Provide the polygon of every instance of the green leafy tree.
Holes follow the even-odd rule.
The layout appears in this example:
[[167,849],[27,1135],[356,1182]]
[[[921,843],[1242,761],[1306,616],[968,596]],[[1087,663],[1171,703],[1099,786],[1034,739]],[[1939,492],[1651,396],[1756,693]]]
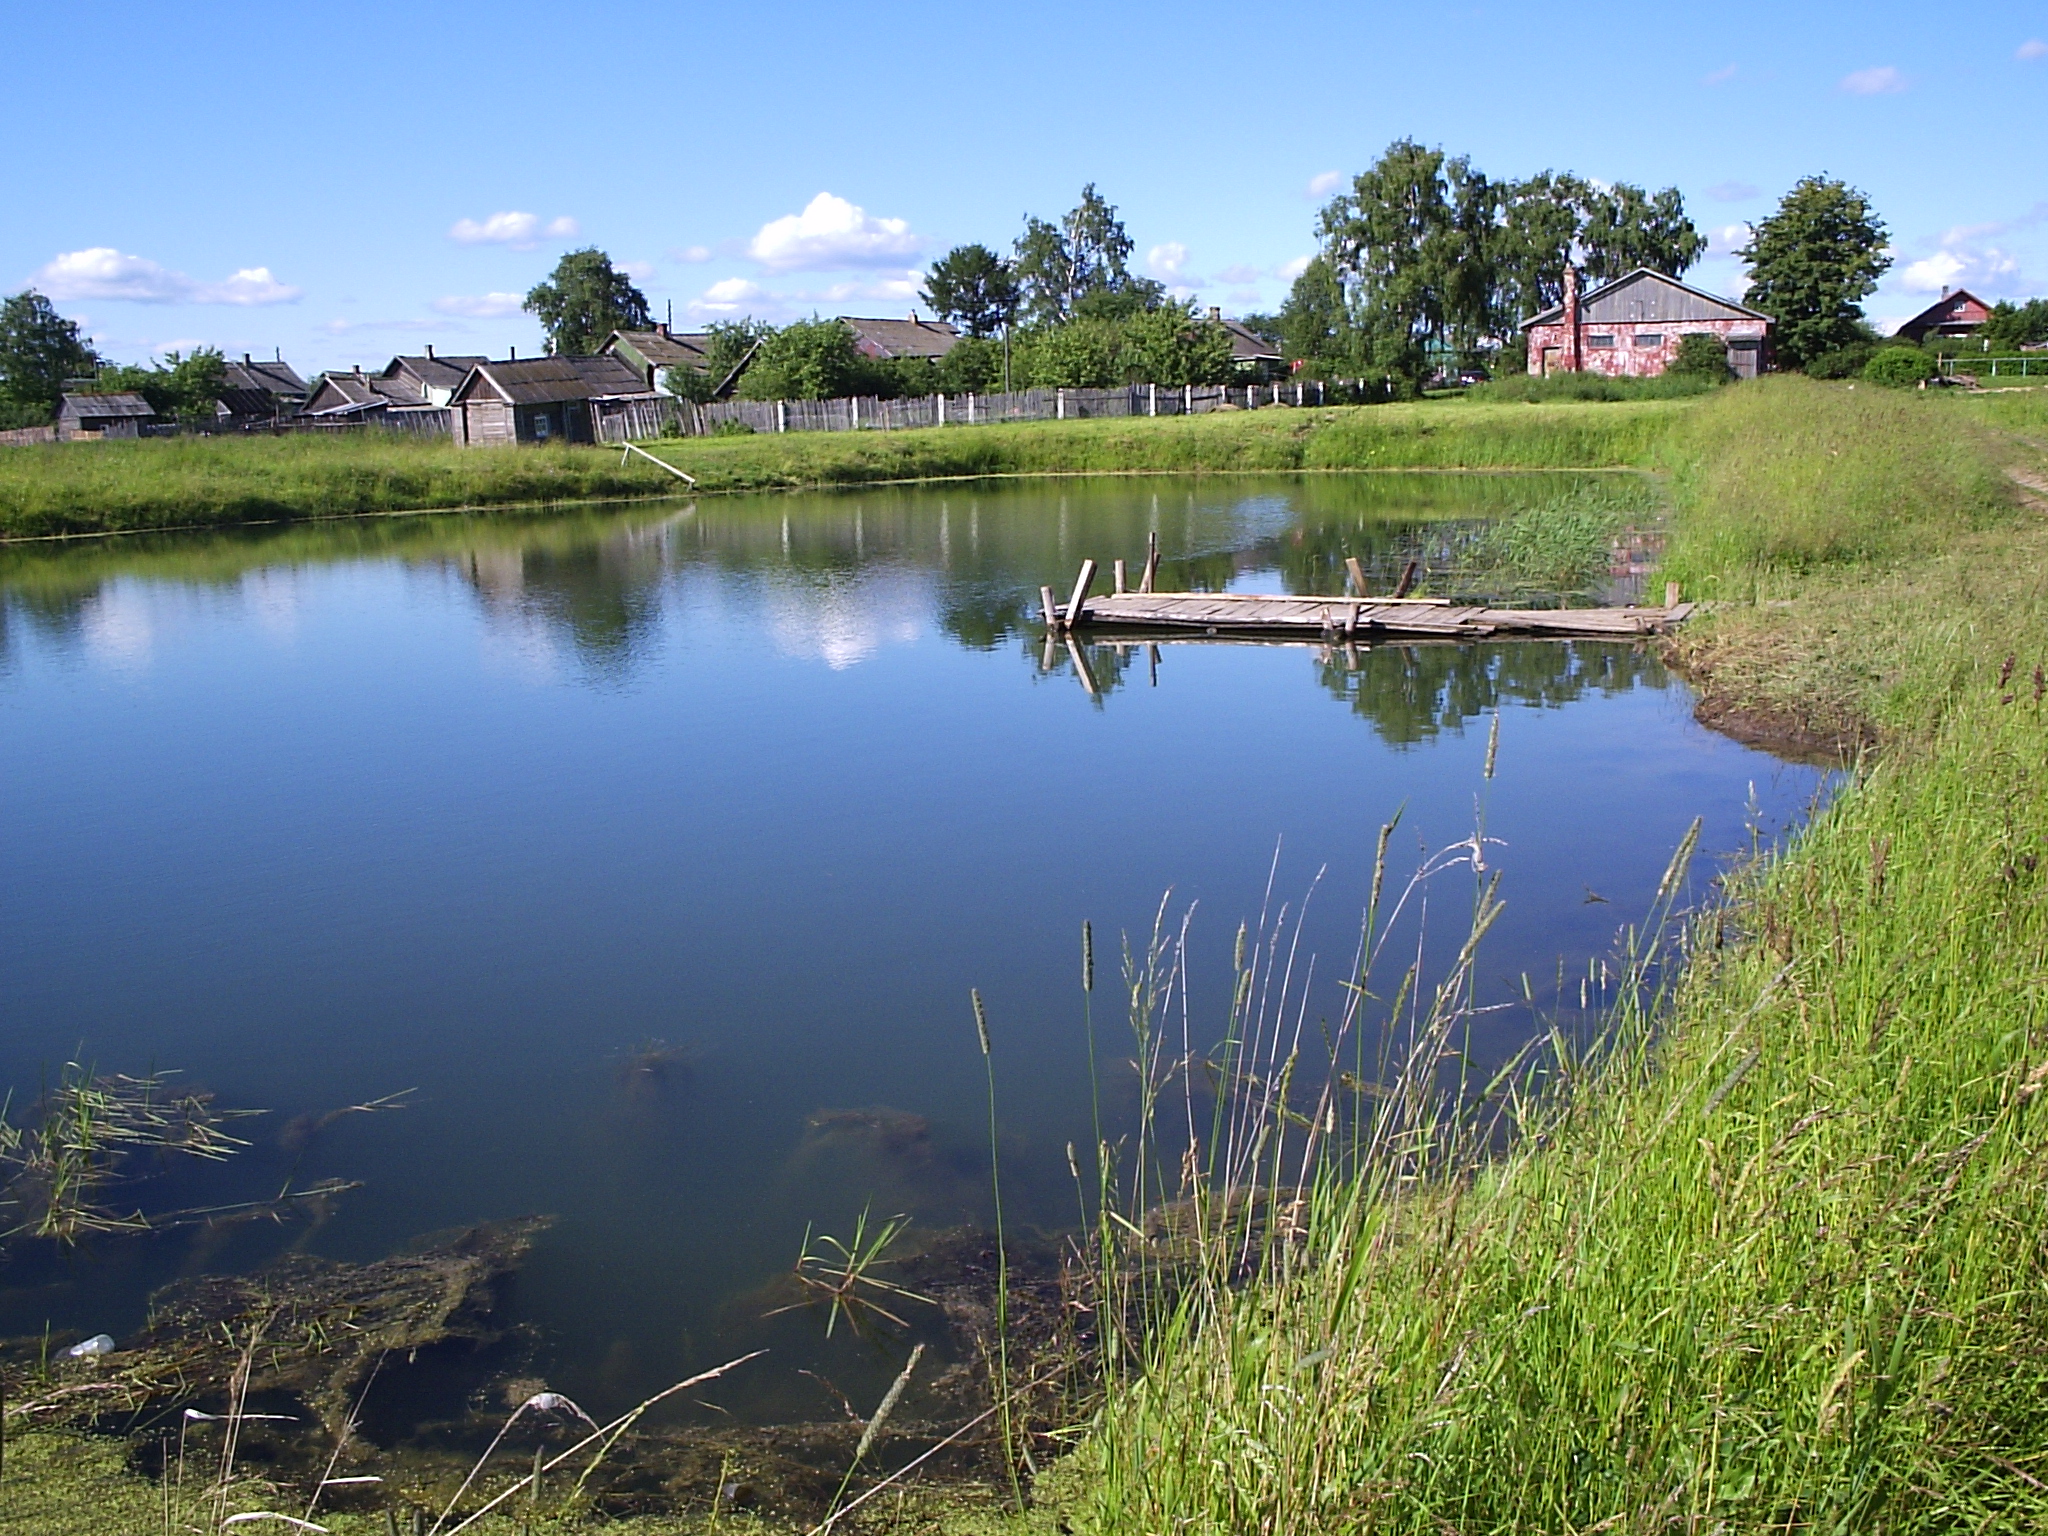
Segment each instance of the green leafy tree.
[[1979,349],[1994,354],[2011,354],[2023,347],[2048,345],[2048,299],[2035,298],[2019,305],[2005,300],[1994,305],[1990,316],[1972,339],[1979,344]]
[[1123,335],[1120,362],[1126,382],[1179,386],[1228,382],[1234,372],[1233,347],[1228,331],[1196,313],[1191,304],[1168,304],[1134,315],[1122,322]]
[[1018,276],[1011,264],[982,244],[968,244],[954,249],[932,266],[922,292],[923,301],[940,317],[955,322],[969,338],[994,337],[1011,324],[1022,300]]
[[1163,293],[1163,289],[1128,272],[1128,262],[1134,246],[1115,209],[1089,183],[1083,190],[1080,203],[1057,224],[1028,216],[1024,232],[1015,243],[1015,275],[1022,291],[1024,313],[1036,324],[1056,324],[1074,317],[1084,298],[1097,293]]
[[838,320],[815,318],[796,322],[765,337],[740,383],[739,392],[748,399],[830,399],[865,392],[871,373],[867,360],[858,351],[852,330]]
[[983,393],[1002,387],[1003,351],[1000,342],[969,336],[958,340],[934,366],[936,388],[946,394]]
[[1861,373],[1861,378],[1892,387],[1914,387],[1933,376],[1936,369],[1932,357],[1922,349],[1909,344],[1883,347],[1869,358]]
[[165,354],[162,364],[152,366],[126,365],[101,369],[95,387],[104,392],[130,392],[142,394],[158,416],[191,424],[211,423],[224,386],[226,361],[218,349],[200,348],[186,355],[174,350]]
[[59,315],[46,297],[32,289],[0,300],[0,426],[32,425],[50,421],[59,405],[66,379],[92,375],[100,359],[84,339],[77,324]]
[[593,247],[564,254],[549,278],[530,290],[521,307],[538,318],[548,334],[550,352],[563,355],[589,355],[616,329],[644,329],[652,323],[646,298],[626,274],[614,268],[606,253]]
[[1018,335],[1013,362],[1013,383],[1022,388],[1101,388],[1123,383],[1124,324],[1113,319],[1079,318],[1064,324],[1034,327]]
[[1595,194],[1586,212],[1580,236],[1585,251],[1584,274],[1595,282],[1608,281],[1644,266],[1677,278],[1698,261],[1708,244],[1685,212],[1682,195],[1674,187],[1652,194],[1623,182]]
[[1344,284],[1335,267],[1325,256],[1314,257],[1294,282],[1278,318],[1282,350],[1288,359],[1339,371],[1369,364],[1359,356],[1359,339],[1349,309]]
[[1419,389],[1431,350],[1469,345],[1488,329],[1491,287],[1487,257],[1496,200],[1494,189],[1468,162],[1404,138],[1393,145],[1323,210],[1319,223],[1325,254],[1356,297],[1354,319],[1363,334],[1363,360],[1373,369],[1400,378],[1408,390]]
[[1875,215],[1865,195],[1839,180],[1814,175],[1803,179],[1785,195],[1776,211],[1754,227],[1749,241],[1738,254],[1751,271],[1752,283],[1744,302],[1774,317],[1774,344],[1780,361],[1795,367],[1855,343],[1864,319],[1860,303],[1891,264],[1886,251],[1886,227]]

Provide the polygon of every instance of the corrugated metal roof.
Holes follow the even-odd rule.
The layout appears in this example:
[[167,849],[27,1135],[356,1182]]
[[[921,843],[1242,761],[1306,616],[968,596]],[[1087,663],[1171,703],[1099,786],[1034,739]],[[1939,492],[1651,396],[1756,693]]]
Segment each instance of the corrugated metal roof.
[[862,350],[882,358],[942,358],[959,340],[958,330],[948,322],[916,319],[876,319],[840,316],[839,321],[852,329]]
[[133,393],[108,393],[110,394],[65,395],[62,399],[61,413],[76,418],[152,418],[156,413],[143,396]]
[[375,375],[361,375],[350,372],[325,374],[320,378],[306,404],[306,413],[317,415],[337,414],[389,407],[400,407],[425,404],[425,396],[404,381]]
[[[1753,319],[1768,322],[1773,318],[1728,299],[1713,295],[1653,269],[1642,267],[1582,295],[1580,302],[1582,320],[1598,324],[1636,320],[1651,321],[1676,321],[1718,319]],[[1565,306],[1558,304],[1521,323],[1521,329],[1561,321]],[[1633,286],[1646,285],[1656,290],[1655,294],[1630,292]]]
[[486,389],[512,404],[534,404],[649,394],[646,383],[637,370],[614,356],[555,356],[540,359],[478,363],[450,401],[457,404]]

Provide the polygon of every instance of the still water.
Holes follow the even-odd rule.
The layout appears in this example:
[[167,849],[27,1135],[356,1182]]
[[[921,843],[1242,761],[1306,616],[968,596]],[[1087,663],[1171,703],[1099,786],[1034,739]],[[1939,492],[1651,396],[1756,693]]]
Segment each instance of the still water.
[[[23,1256],[0,1274],[0,1335],[134,1330],[151,1288],[178,1274],[260,1263],[293,1243],[338,1259],[373,1260],[427,1231],[536,1212],[556,1218],[512,1292],[547,1379],[601,1415],[756,1341],[777,1343],[776,1364],[720,1398],[742,1414],[804,1416],[834,1411],[801,1364],[888,1375],[802,1315],[763,1323],[753,1291],[792,1262],[808,1222],[841,1233],[866,1203],[932,1227],[987,1219],[985,1112],[968,988],[987,999],[1002,1093],[1005,1201],[1012,1220],[1056,1229],[1076,1208],[1063,1148],[1089,1134],[1077,934],[1092,919],[1102,964],[1097,1018],[1114,1028],[1116,934],[1142,941],[1164,892],[1191,921],[1194,1035],[1220,1033],[1233,930],[1266,901],[1309,902],[1303,949],[1321,957],[1312,1012],[1336,1015],[1381,821],[1400,811],[1395,871],[1471,833],[1481,800],[1507,907],[1481,958],[1485,994],[1554,1006],[1648,899],[1692,817],[1706,826],[1693,882],[1805,811],[1819,780],[1698,728],[1684,687],[1644,651],[1609,645],[1416,646],[1331,656],[1310,647],[1194,644],[1087,653],[1093,693],[1029,618],[1041,582],[1064,589],[1081,557],[1142,559],[1148,530],[1161,535],[1164,586],[1336,591],[1347,553],[1384,571],[1486,513],[1557,487],[1529,478],[1391,477],[1072,481],[727,500],[528,517],[403,519],[0,554],[0,1079],[22,1104],[67,1059],[127,1073],[172,1067],[232,1105],[262,1107],[247,1151],[221,1168],[173,1169],[136,1197],[156,1207],[263,1197],[288,1180],[361,1180],[324,1222],[97,1244],[62,1262]],[[285,1122],[409,1089],[409,1107],[280,1137]],[[1489,1015],[1478,1054],[1498,1062],[1538,1026],[1526,1006]],[[1455,949],[1471,875],[1444,887],[1424,945]],[[1493,711],[1500,711],[1497,777],[1481,775]],[[660,1041],[657,1069],[634,1070],[634,1052]],[[1110,1073],[1113,1117],[1130,1092]]]

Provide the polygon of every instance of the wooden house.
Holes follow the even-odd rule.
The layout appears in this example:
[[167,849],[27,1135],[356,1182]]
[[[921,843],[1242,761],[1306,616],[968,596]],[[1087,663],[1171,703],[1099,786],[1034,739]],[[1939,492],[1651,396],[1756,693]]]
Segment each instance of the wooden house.
[[451,398],[453,436],[458,443],[472,446],[594,441],[593,402],[604,400],[656,398],[639,371],[617,356],[554,356],[530,360],[481,363],[473,367]]
[[1245,326],[1241,321],[1224,317],[1219,307],[1211,307],[1207,314],[1208,321],[1223,328],[1231,339],[1233,368],[1240,381],[1266,382],[1287,373],[1287,360],[1282,349],[1270,340]]
[[154,409],[142,395],[135,393],[108,393],[104,394],[64,394],[55,423],[56,435],[59,441],[138,438],[144,425],[156,423],[159,419]]
[[227,360],[224,365],[221,393],[216,404],[216,417],[224,424],[239,426],[274,422],[300,412],[310,394],[307,382],[279,358],[258,361],[245,352],[239,361]]
[[303,408],[303,415],[337,423],[381,417],[392,409],[421,408],[427,403],[418,388],[409,381],[380,374],[367,374],[360,367],[350,372],[329,372],[318,377]]
[[388,383],[401,385],[414,394],[417,403],[432,408],[447,407],[454,393],[474,367],[489,360],[481,355],[438,356],[429,345],[423,355],[402,355],[393,358],[378,376]]
[[665,324],[659,324],[649,330],[615,330],[598,349],[598,355],[613,357],[633,368],[642,377],[646,390],[661,395],[673,394],[663,376],[670,368],[687,368],[703,374],[710,367],[710,333],[675,333]]
[[935,320],[925,321],[914,314],[906,319],[876,319],[840,316],[838,321],[852,330],[856,348],[862,355],[879,360],[918,358],[935,361],[945,356],[960,339],[959,331],[951,323]]
[[1681,340],[1689,334],[1710,333],[1723,341],[1731,370],[1739,377],[1753,378],[1766,368],[1772,318],[1741,304],[1706,293],[1668,275],[1643,267],[1581,295],[1575,269],[1566,267],[1564,302],[1521,323],[1528,338],[1528,372],[1541,376],[1563,372],[1590,372],[1610,376],[1647,377],[1661,375],[1676,357]]
[[1920,345],[1929,337],[1957,338],[1971,335],[1990,318],[1992,307],[1966,290],[1944,288],[1941,299],[1901,325],[1894,335]]

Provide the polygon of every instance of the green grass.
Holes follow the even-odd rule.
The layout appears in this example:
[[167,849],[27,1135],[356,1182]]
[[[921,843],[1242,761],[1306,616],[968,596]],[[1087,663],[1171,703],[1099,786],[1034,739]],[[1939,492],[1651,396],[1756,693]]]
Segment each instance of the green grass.
[[[1218,414],[1204,417],[1006,424],[897,432],[824,433],[662,441],[652,450],[698,479],[701,494],[992,475],[1227,472],[1304,469],[1617,467],[1643,462],[1676,406],[1654,401],[1590,409],[1568,406],[1476,406],[1465,402]],[[674,495],[680,483],[644,459],[622,466],[616,448],[470,449],[394,437],[299,438],[172,439],[0,449],[0,538],[126,531],[465,507],[535,506],[590,499]]]
[[[1361,1166],[1323,1165],[1297,1209],[1284,1179],[1242,1209],[1289,1212],[1296,1236],[1275,1241],[1272,1222],[1217,1226],[1079,1453],[1093,1493],[1074,1528],[1100,1532],[2007,1531],[2048,1529],[2048,1013],[2048,662],[2048,531],[1999,482],[2025,444],[1985,430],[1986,404],[1778,381],[1717,396],[1669,450],[1679,496],[1673,558],[1688,582],[1735,593],[1687,641],[1758,709],[1806,711],[1812,686],[1881,733],[1884,749],[1787,852],[1731,876],[1726,905],[1697,920],[1684,973],[1649,1012],[1622,1011],[1603,1051],[1548,1053],[1539,1098],[1514,1101],[1521,1136],[1482,1159],[1425,1100]],[[1228,1283],[1245,1245],[1261,1259],[1249,1284]]]

